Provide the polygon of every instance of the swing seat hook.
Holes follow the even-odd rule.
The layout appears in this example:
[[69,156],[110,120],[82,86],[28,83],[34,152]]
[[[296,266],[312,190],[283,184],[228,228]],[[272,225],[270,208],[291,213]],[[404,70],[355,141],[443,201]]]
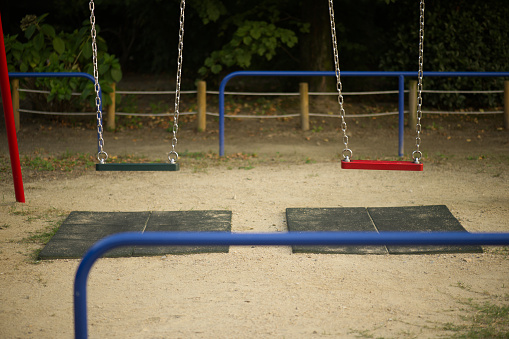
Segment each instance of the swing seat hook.
[[172,151],[168,153],[168,159],[171,164],[176,164],[178,160],[179,157],[177,152],[176,151]]

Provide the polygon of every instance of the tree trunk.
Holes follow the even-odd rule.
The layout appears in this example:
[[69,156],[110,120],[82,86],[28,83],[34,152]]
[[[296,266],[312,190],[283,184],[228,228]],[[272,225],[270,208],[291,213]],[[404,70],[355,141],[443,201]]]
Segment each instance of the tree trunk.
[[[303,70],[322,71],[333,71],[334,69],[329,15],[328,8],[328,2],[324,1],[308,0],[303,0],[302,5],[302,16],[304,20],[310,23],[310,32],[301,36],[301,66]],[[310,84],[310,91],[321,91],[334,90],[334,81],[333,77],[313,77],[307,80]]]

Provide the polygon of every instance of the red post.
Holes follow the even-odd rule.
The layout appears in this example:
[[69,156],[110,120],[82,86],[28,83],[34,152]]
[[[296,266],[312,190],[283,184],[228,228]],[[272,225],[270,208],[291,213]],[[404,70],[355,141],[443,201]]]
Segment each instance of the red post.
[[4,114],[8,141],[15,192],[16,201],[23,203],[25,202],[24,190],[23,185],[21,169],[18,146],[16,132],[13,110],[8,71],[5,48],[3,31],[1,19],[1,13],[0,16],[0,83]]

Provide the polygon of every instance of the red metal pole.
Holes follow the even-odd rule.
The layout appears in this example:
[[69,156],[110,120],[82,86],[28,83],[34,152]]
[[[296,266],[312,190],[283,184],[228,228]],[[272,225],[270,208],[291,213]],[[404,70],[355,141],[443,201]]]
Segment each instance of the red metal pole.
[[13,110],[8,71],[5,48],[3,31],[1,19],[1,13],[0,16],[0,83],[4,114],[8,141],[15,192],[16,201],[23,203],[25,202],[24,190],[23,185],[21,169],[18,146],[16,132]]

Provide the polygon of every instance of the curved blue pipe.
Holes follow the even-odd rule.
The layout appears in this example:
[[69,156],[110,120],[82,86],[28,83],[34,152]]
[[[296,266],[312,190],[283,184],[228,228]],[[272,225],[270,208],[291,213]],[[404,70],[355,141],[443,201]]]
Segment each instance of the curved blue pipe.
[[455,232],[435,232],[431,233],[415,232],[386,232],[382,233],[368,232],[297,232],[275,233],[238,233],[216,232],[150,232],[146,233],[132,232],[127,232],[109,236],[97,242],[85,254],[76,272],[74,287],[74,304],[75,338],[88,338],[87,317],[87,282],[90,271],[95,262],[108,251],[118,247],[127,246],[160,246],[164,245],[179,246],[197,246],[206,245],[223,246],[227,245],[242,246],[254,246],[327,245],[347,246],[362,245],[372,246],[381,245],[480,245],[503,246],[509,245],[509,233],[477,233]]
[[[19,78],[40,78],[63,77],[78,77],[85,78],[91,81],[95,86],[95,80],[93,76],[87,73],[81,72],[10,72],[8,77]],[[101,100],[100,109],[102,113],[102,91],[99,83],[99,95]],[[98,150],[100,150],[100,146],[99,135],[98,136]],[[101,123],[102,125],[102,120]]]
[[[225,88],[228,81],[235,77],[244,76],[335,76],[335,71],[239,71],[228,74],[221,82],[219,92],[219,155],[223,157],[225,153],[224,146],[224,98]],[[399,77],[399,151],[399,156],[403,156],[403,142],[404,100],[404,77],[417,77],[418,72],[402,71],[342,71],[340,76],[353,77]],[[424,72],[422,76],[431,77],[509,77],[509,72]]]

